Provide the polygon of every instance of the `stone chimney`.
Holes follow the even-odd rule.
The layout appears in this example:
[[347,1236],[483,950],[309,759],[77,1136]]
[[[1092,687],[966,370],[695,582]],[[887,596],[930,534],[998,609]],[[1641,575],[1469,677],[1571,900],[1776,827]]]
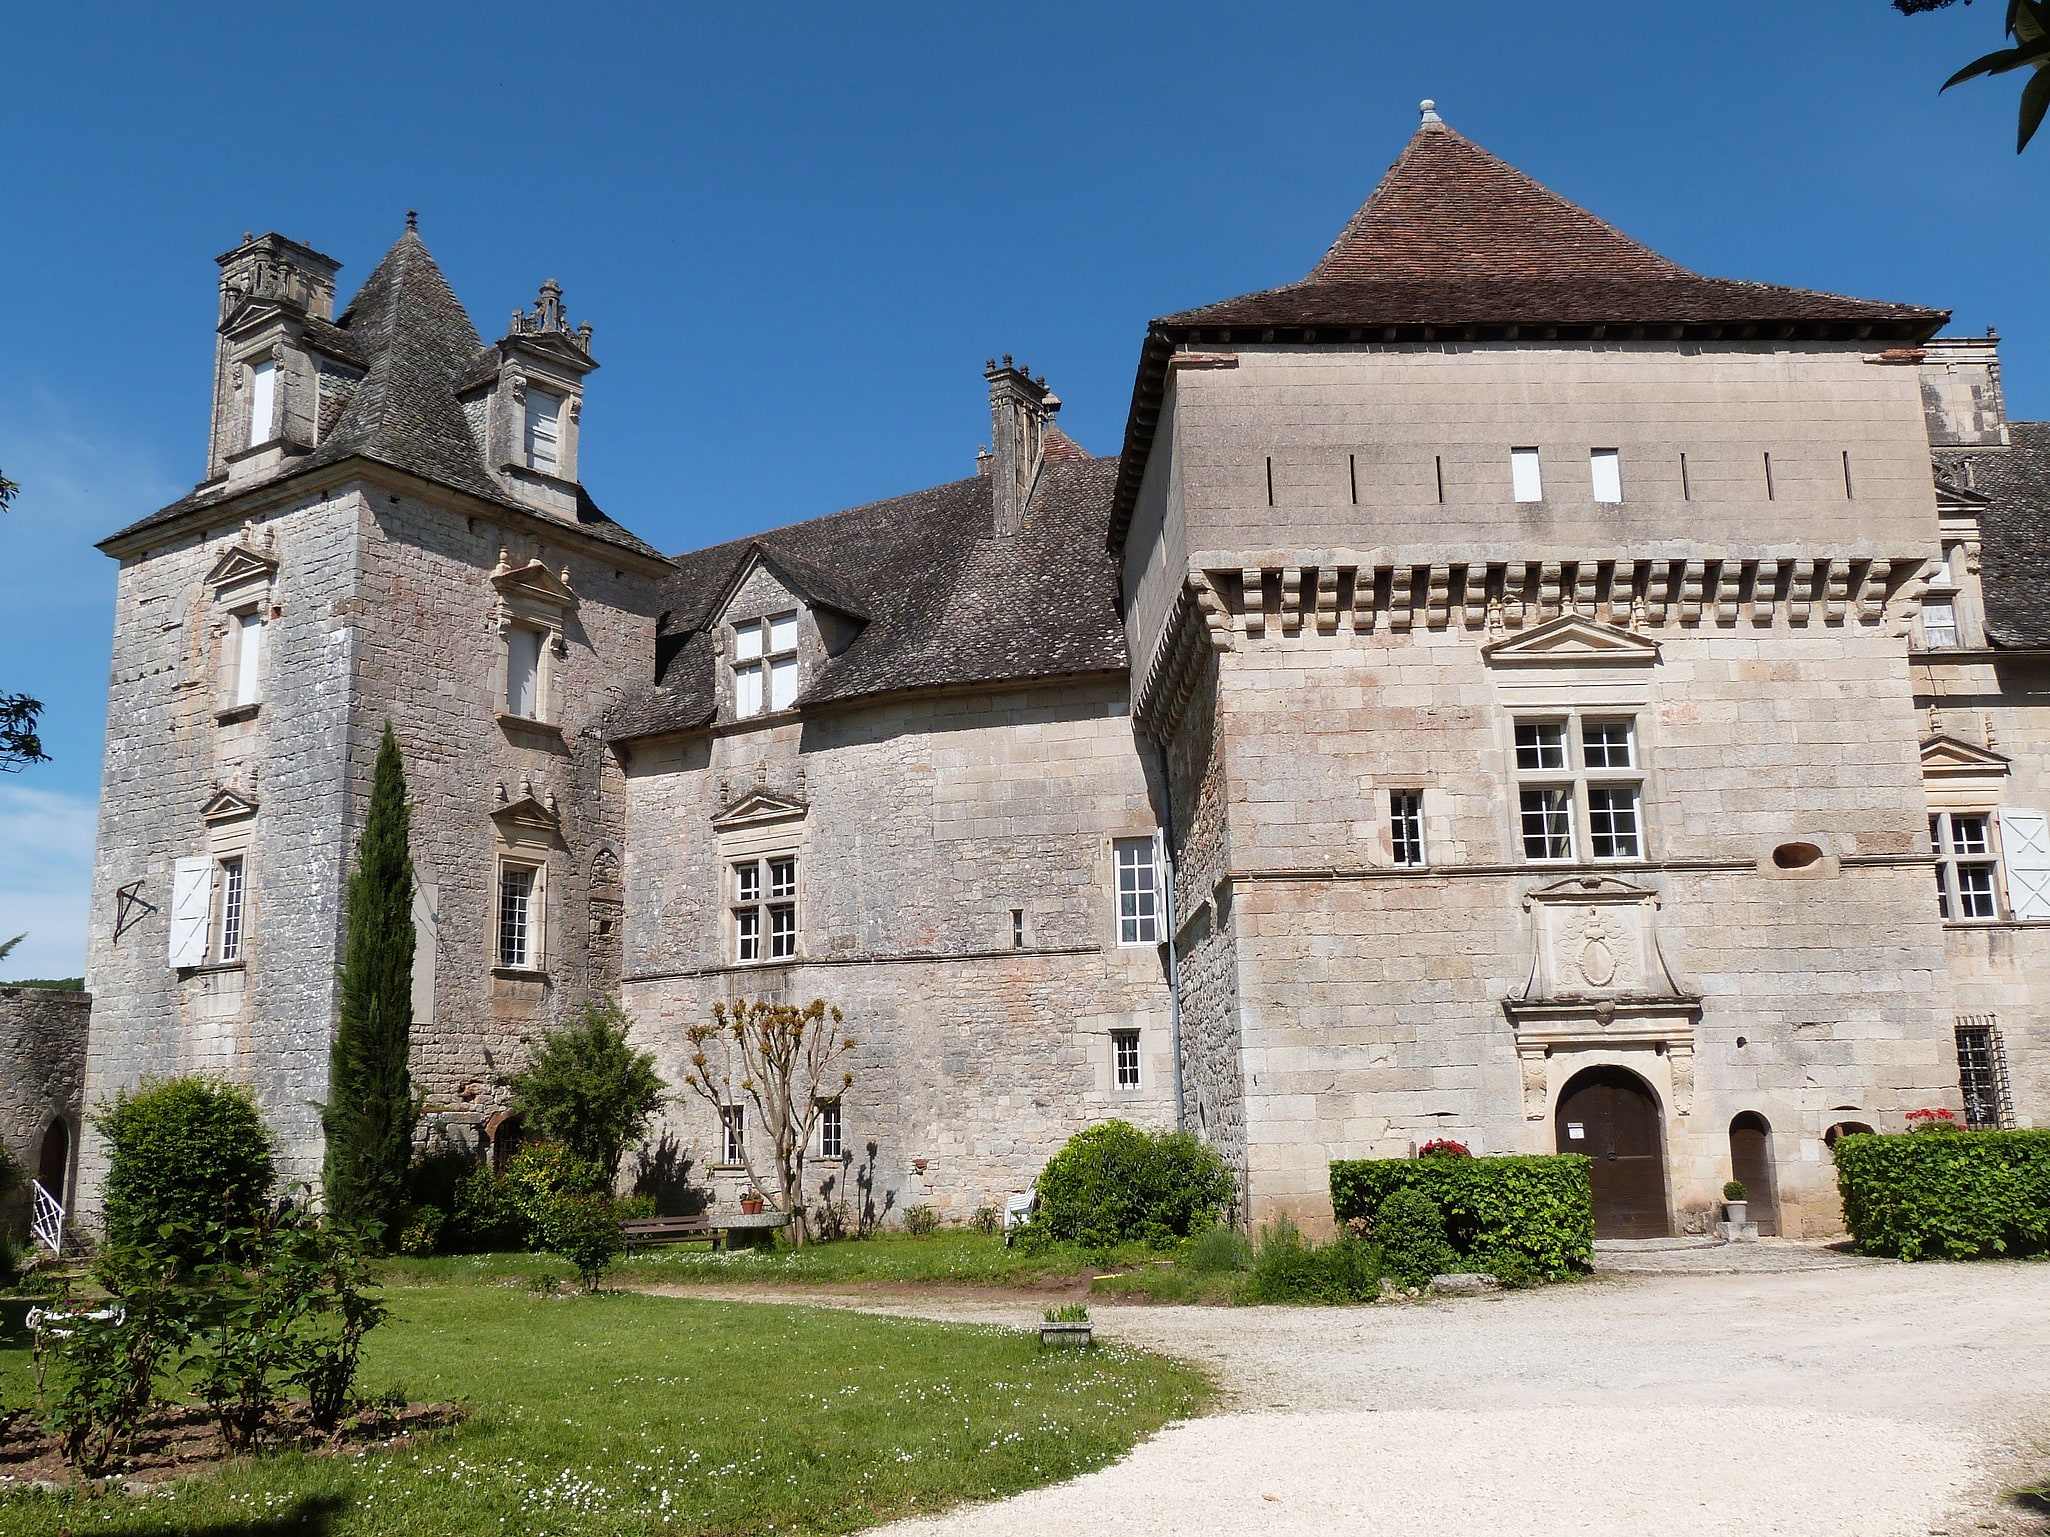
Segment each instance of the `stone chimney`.
[[1016,533],[1021,528],[1041,462],[1046,424],[1060,408],[1060,400],[1047,388],[1044,378],[1034,379],[1007,354],[1000,363],[989,359],[985,375],[990,384],[993,448],[988,471],[991,478],[994,530],[999,536]]

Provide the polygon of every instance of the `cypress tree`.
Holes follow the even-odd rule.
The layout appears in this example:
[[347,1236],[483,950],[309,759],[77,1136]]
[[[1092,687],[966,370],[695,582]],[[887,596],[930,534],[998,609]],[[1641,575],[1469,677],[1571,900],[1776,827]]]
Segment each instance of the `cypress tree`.
[[404,1206],[418,1110],[408,1072],[415,936],[412,912],[414,873],[408,850],[409,814],[403,768],[393,729],[387,720],[378,753],[367,819],[348,889],[345,951],[340,977],[340,1014],[331,1050],[329,1099],[322,1112],[326,1141],[324,1184],[327,1211],[346,1224],[380,1223],[395,1235]]

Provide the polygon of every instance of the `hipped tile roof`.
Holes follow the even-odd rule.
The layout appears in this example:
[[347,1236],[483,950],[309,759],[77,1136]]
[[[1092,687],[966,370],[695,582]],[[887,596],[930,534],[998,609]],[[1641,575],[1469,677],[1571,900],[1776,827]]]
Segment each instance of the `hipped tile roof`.
[[[491,473],[457,394],[474,380],[480,359],[489,353],[442,272],[415,231],[410,228],[396,241],[333,325],[309,319],[309,341],[324,352],[357,361],[367,369],[333,427],[317,447],[262,484],[267,486],[354,458],[372,460],[545,521],[548,516],[507,496]],[[235,496],[250,487],[210,484],[107,537],[101,547]],[[604,515],[579,487],[577,526],[587,535],[659,560],[659,552]]]
[[1308,275],[1298,282],[1169,315],[1151,323],[1136,377],[1111,525],[1112,542],[1121,545],[1151,446],[1170,358],[1178,346],[1274,342],[1301,344],[1593,336],[1868,336],[1906,342],[1924,341],[1949,318],[1946,311],[1696,274],[1632,239],[1447,127],[1433,115],[1419,128],[1387,174]]
[[1128,665],[1118,607],[1118,573],[1104,538],[1116,460],[1090,458],[1066,438],[1059,457],[1047,453],[1020,532],[995,535],[990,478],[978,476],[675,557],[679,572],[663,588],[668,609],[657,626],[658,683],[627,699],[606,718],[607,738],[625,740],[701,728],[713,722],[716,706],[714,636],[723,606],[744,570],[757,556],[828,606],[867,615],[852,642],[805,683],[797,708],[896,692],[1122,672]]
[[1979,514],[1981,549],[1980,575],[1989,643],[2001,649],[2050,649],[2050,422],[2009,423],[2010,447],[1940,451],[1935,459],[1941,477],[1984,498]]

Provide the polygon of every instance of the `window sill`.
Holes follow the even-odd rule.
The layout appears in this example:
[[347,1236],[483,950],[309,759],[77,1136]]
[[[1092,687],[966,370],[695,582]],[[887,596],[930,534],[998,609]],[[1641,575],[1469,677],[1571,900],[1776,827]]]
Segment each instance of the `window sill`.
[[210,962],[194,966],[183,966],[176,968],[181,977],[185,978],[243,972],[246,968],[246,959],[239,957],[235,960]]
[[545,969],[529,967],[513,967],[494,965],[491,974],[496,978],[508,980],[521,980],[547,982],[550,976]]
[[496,715],[497,722],[502,728],[510,731],[515,730],[545,735],[561,740],[563,734],[559,725],[538,719],[519,716],[500,710]]
[[234,724],[254,719],[258,716],[261,706],[259,701],[217,709],[213,714],[218,725]]

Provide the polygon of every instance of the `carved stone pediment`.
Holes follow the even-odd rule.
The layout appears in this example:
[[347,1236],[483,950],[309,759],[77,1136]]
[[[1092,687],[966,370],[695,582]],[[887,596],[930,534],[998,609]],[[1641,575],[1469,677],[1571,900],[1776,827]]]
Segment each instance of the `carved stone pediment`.
[[756,824],[801,818],[808,814],[808,803],[764,789],[755,789],[748,792],[712,818],[712,825],[716,830],[725,831]]
[[1648,666],[1658,663],[1660,653],[1658,643],[1640,634],[1570,614],[1512,638],[1492,642],[1481,648],[1485,662],[1494,667],[1526,666],[1611,665]]
[[504,598],[520,598],[558,608],[568,608],[575,605],[576,597],[569,585],[567,566],[558,575],[537,559],[532,559],[522,566],[512,566],[502,551],[500,565],[490,574],[490,580]]
[[253,815],[258,808],[255,798],[232,786],[224,786],[217,789],[200,810],[202,819],[210,824],[230,821]]
[[2004,755],[1948,735],[1938,735],[1923,741],[1920,752],[1921,764],[1925,779],[1965,777],[2002,776],[2009,772],[2012,763]]
[[208,572],[205,581],[208,586],[217,590],[237,587],[247,583],[268,583],[277,571],[278,562],[271,548],[257,542],[253,528],[245,527],[240,537],[219,556]]
[[554,837],[559,831],[560,819],[552,804],[545,803],[529,793],[524,794],[494,808],[490,816],[502,833],[511,841],[545,841]]

